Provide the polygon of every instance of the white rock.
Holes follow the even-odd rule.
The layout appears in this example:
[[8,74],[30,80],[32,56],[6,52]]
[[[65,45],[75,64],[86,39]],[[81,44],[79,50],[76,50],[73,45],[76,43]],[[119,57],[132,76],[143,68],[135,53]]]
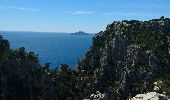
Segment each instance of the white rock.
[[159,91],[161,89],[162,85],[162,81],[160,80],[155,82],[154,83],[154,89],[155,91]]
[[90,98],[95,96],[94,95],[94,94],[91,94]]
[[129,100],[169,100],[168,97],[162,94],[161,94],[154,92],[150,92],[146,94],[139,94],[134,97],[131,99]]
[[90,99],[82,99],[85,100],[103,100],[105,96],[105,93],[103,94],[98,91],[96,91],[96,94],[92,94],[90,95]]

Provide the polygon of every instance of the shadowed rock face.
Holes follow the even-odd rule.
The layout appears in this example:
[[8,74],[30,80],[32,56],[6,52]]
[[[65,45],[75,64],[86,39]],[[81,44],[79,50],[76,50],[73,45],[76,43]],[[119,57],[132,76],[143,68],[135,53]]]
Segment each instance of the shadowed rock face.
[[94,74],[95,80],[94,86],[94,90],[102,92],[107,92],[109,91],[113,93],[116,98],[126,99],[131,96],[135,96],[138,93],[142,93],[153,90],[153,81],[158,79],[162,76],[169,75],[170,65],[170,58],[169,51],[170,43],[168,38],[170,37],[170,19],[166,18],[160,19],[147,21],[141,22],[143,21],[136,21],[134,20],[130,21],[114,22],[106,27],[106,31],[96,34],[93,40],[93,45],[82,60],[79,62],[78,67],[82,70],[90,71]]

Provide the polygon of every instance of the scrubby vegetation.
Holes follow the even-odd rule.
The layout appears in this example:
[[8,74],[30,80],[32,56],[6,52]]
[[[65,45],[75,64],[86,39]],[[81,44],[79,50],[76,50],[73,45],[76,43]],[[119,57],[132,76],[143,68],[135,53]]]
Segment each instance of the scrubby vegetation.
[[[86,71],[91,71],[96,78],[96,82],[94,84],[94,90],[99,91],[103,93],[114,94],[113,98],[118,99],[126,99],[140,93],[144,93],[152,91],[163,93],[163,92],[169,95],[170,69],[170,19],[162,17],[159,19],[154,19],[147,21],[130,20],[130,21],[125,20],[121,21],[116,21],[111,24],[109,24],[104,32],[100,32],[94,37],[93,41],[93,45],[91,49],[87,52],[85,58],[81,60],[78,67]],[[163,84],[159,90],[154,90],[154,82],[161,80]],[[91,92],[94,93],[94,91]]]
[[[26,52],[24,47],[14,50],[11,49],[8,41],[4,39],[0,35],[0,99],[3,100],[80,100],[84,98],[90,98],[90,95],[96,93],[94,92],[99,91],[105,95],[105,99],[110,99],[108,98],[123,100],[136,95],[136,94],[154,91],[170,95],[170,27],[170,19],[162,17],[159,19],[155,19],[148,21],[141,21],[133,20],[129,21],[125,20],[120,22],[116,21],[109,25],[104,32],[100,32],[94,37],[93,41],[93,45],[83,58],[78,62],[78,66],[74,69],[69,68],[69,65],[63,64],[58,68],[54,69],[50,69],[50,63],[40,66],[38,56],[32,52]],[[157,90],[154,90],[155,84],[157,81],[162,82],[158,87]]]

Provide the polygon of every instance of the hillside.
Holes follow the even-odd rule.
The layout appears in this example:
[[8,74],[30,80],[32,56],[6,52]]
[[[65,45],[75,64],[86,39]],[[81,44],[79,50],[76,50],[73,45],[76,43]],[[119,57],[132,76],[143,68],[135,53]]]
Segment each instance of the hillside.
[[0,35],[0,99],[3,100],[81,100],[85,98],[90,99],[94,99],[95,94],[100,94],[104,99],[109,100],[125,100],[136,95],[154,91],[163,94],[170,96],[170,19],[162,17],[159,19],[154,19],[147,21],[130,20],[130,21],[125,20],[123,21],[116,21],[106,27],[106,30],[98,33],[93,39],[93,44],[89,50],[85,55],[78,63],[75,69],[71,69],[67,64],[63,64],[58,68],[54,69],[50,69],[50,64],[40,65],[39,62],[38,56],[32,52],[26,52],[24,47],[14,50],[10,49],[9,42]]
[[[162,17],[159,19],[155,19],[147,21],[141,21],[133,20],[129,21],[125,20],[120,22],[121,21],[116,21],[111,24],[107,26],[106,30],[104,32],[100,32],[94,37],[93,41],[93,45],[82,60],[78,63],[78,69],[82,70],[86,72],[90,72],[94,79],[93,84],[93,94],[96,90],[103,93],[107,93],[112,94],[115,99],[127,99],[128,97],[132,97],[139,93],[145,93],[150,91],[165,92],[170,96],[170,36],[170,19]],[[154,90],[154,82],[158,82],[156,81],[161,81],[161,88],[157,90]]]

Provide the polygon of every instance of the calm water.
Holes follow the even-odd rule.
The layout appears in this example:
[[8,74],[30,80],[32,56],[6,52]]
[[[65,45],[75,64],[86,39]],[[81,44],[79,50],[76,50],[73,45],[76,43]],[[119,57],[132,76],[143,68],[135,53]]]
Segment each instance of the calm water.
[[48,33],[30,32],[1,32],[4,38],[10,41],[10,46],[12,49],[16,49],[20,47],[25,47],[27,51],[32,51],[38,54],[40,59],[40,63],[43,64],[47,63],[45,62],[50,62],[52,67],[54,68],[60,65],[61,64],[65,64],[65,63],[73,67],[77,64],[78,59],[79,59],[84,56],[84,55],[91,45],[93,35],[86,35],[88,36],[80,35],[74,35],[58,33]]

